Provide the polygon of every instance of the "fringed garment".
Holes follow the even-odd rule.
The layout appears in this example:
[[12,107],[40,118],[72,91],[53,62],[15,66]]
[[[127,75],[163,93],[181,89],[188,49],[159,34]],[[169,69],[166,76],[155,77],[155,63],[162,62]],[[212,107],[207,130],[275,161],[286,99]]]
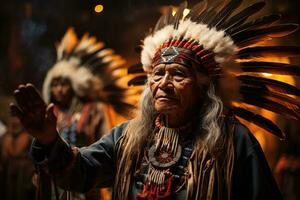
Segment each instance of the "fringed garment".
[[[205,145],[201,142],[198,136],[202,133],[192,134],[192,152],[188,159],[187,163],[184,167],[187,173],[184,183],[183,189],[187,189],[185,199],[203,199],[207,200],[214,199],[230,199],[231,195],[231,180],[233,169],[234,157],[233,136],[234,124],[232,120],[226,120],[222,129],[222,135],[217,144],[213,152],[209,152]],[[165,141],[161,129],[166,127],[161,127],[154,135],[154,140],[152,134],[147,137],[142,149],[135,149],[136,154],[131,154],[131,158],[128,157],[128,150],[130,141],[130,137],[135,135],[127,132],[130,128],[130,123],[118,142],[117,149],[117,173],[115,178],[114,193],[113,199],[117,200],[132,199],[131,195],[133,187],[136,181],[136,177],[140,172],[145,159],[145,150],[148,151],[148,159],[152,157],[150,155],[154,147],[165,146],[165,148],[170,147],[171,152],[174,151],[178,138],[173,136]],[[149,165],[143,185],[143,190],[138,194],[134,194],[136,199],[151,199],[155,200],[162,199],[172,199],[171,196],[176,196],[176,192],[180,189],[180,185],[174,186],[175,178],[176,174],[172,174],[172,166],[169,168],[160,167],[161,163],[156,164],[153,169],[153,162],[148,161]],[[149,140],[152,141],[151,145],[149,149]],[[170,162],[176,161],[176,159],[170,159]],[[157,137],[161,138],[159,140],[155,139]],[[184,174],[182,178],[184,179]]]

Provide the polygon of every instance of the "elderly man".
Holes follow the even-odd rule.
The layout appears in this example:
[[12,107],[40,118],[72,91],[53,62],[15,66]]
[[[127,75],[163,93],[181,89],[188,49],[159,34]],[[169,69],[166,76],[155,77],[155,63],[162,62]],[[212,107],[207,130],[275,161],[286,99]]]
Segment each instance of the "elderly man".
[[[247,110],[243,102],[270,110],[291,118],[299,117],[299,110],[281,109],[282,105],[294,105],[296,101],[281,91],[286,91],[290,94],[299,94],[297,88],[280,82],[252,75],[251,72],[259,73],[270,72],[270,68],[244,67],[268,64],[267,62],[250,60],[254,57],[274,55],[293,55],[300,51],[295,47],[252,47],[258,42],[270,37],[287,35],[296,29],[296,25],[276,27],[270,25],[279,19],[277,15],[247,22],[249,17],[260,10],[266,3],[260,2],[248,7],[230,18],[232,12],[240,5],[241,1],[233,0],[223,6],[217,3],[211,6],[201,2],[191,9],[189,15],[185,15],[185,5],[182,5],[174,16],[169,12],[162,16],[151,35],[145,39],[142,54],[142,64],[148,78],[141,102],[140,114],[134,119],[116,127],[105,137],[88,147],[79,149],[69,147],[59,136],[56,130],[56,120],[53,110],[53,104],[47,107],[32,85],[21,85],[15,92],[17,105],[11,105],[12,111],[18,115],[26,128],[36,139],[32,147],[33,157],[39,162],[46,165],[50,173],[59,185],[69,190],[86,191],[93,187],[113,186],[113,198],[118,200],[131,199],[282,199],[259,144],[246,127],[237,120],[236,116],[252,122],[279,136],[284,136],[275,124],[263,117]],[[287,73],[283,63],[269,63],[268,65],[278,66],[276,71],[273,67],[272,73]],[[251,73],[247,75],[239,74],[242,70]],[[268,100],[269,104],[263,104]]]

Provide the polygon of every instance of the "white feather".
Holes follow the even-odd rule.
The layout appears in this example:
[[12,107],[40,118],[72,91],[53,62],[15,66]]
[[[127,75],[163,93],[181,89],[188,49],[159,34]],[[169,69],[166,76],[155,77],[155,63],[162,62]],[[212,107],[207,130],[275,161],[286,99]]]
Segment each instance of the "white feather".
[[175,30],[171,24],[167,26],[153,34],[145,38],[143,48],[141,55],[141,60],[143,67],[146,72],[150,72],[151,70],[152,61],[154,57],[156,52],[160,49],[163,43],[168,41],[173,38],[179,38],[183,37],[185,41],[186,40],[195,40],[206,49],[211,51],[216,54],[215,59],[218,63],[224,62],[233,55],[235,54],[236,50],[234,43],[230,37],[226,36],[224,31],[218,31],[214,28],[210,28],[204,24],[198,24],[187,19],[188,20],[181,21],[179,25],[178,30]]

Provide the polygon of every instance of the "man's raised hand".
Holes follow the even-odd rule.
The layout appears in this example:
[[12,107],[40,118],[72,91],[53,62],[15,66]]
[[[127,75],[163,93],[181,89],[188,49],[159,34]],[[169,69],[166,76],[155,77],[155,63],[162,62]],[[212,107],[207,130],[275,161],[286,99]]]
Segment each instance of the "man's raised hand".
[[42,144],[46,144],[50,143],[55,140],[57,136],[56,125],[56,117],[53,111],[54,105],[50,104],[48,107],[33,84],[27,84],[25,85],[19,85],[18,88],[14,91],[14,95],[16,104],[12,103],[10,105],[11,112],[18,117],[26,130]]

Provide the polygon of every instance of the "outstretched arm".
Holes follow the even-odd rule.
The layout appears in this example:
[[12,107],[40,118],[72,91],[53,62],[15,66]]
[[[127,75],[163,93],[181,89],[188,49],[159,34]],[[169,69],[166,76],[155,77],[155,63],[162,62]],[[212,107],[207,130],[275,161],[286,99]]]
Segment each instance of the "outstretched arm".
[[26,85],[20,85],[14,93],[16,104],[11,104],[11,111],[18,117],[25,128],[35,139],[32,146],[32,153],[36,166],[40,169],[45,169],[61,187],[72,190],[81,191],[87,191],[93,187],[98,186],[104,186],[111,185],[114,179],[115,163],[115,148],[116,142],[120,136],[125,125],[125,124],[115,128],[111,133],[92,145],[81,149],[71,148],[59,135],[56,130],[56,118],[53,112],[53,105],[47,106],[35,88],[31,83]]
[[81,148],[70,148],[59,136],[52,144],[46,145],[40,145],[37,141],[32,144],[32,151],[33,157],[37,165],[42,168],[46,168],[48,170],[55,181],[59,186],[65,189],[81,192],[88,192],[91,188],[96,187],[112,186],[115,174],[115,163],[116,145],[117,141],[122,134],[123,130],[127,123],[121,125],[114,128],[111,133],[105,136],[90,146]]

